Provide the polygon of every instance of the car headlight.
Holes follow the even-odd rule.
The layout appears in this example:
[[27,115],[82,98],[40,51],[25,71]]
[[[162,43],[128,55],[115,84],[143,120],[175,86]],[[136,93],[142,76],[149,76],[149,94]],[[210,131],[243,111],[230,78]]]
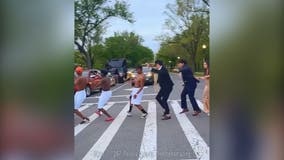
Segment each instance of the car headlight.
[[152,73],[148,73],[147,72],[146,77],[152,77]]
[[119,74],[122,78],[123,74],[123,73],[119,73]]

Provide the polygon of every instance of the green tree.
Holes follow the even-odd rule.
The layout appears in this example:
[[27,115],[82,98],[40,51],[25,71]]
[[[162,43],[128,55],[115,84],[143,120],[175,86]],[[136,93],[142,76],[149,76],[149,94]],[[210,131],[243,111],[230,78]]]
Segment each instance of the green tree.
[[75,0],[75,37],[74,41],[75,45],[80,53],[84,56],[84,59],[88,68],[92,67],[94,63],[94,58],[89,49],[93,44],[91,44],[97,41],[100,41],[100,36],[103,32],[105,28],[105,23],[109,18],[114,17],[118,17],[128,21],[132,23],[133,19],[132,13],[129,12],[128,8],[128,4],[124,1],[116,1],[112,4],[107,0]]
[[153,52],[152,50],[142,45],[143,39],[138,35],[132,32],[124,32],[120,33],[114,33],[114,36],[105,39],[105,53],[104,57],[106,57],[106,59],[117,58],[126,58],[130,67],[134,67],[135,65],[140,64],[147,62],[152,61],[154,57]]
[[[204,43],[208,47],[209,37],[209,7],[208,9],[209,4],[205,7],[201,8],[197,8],[193,0],[176,0],[176,4],[168,4],[166,8],[166,12],[165,12],[168,17],[165,22],[166,27],[176,35],[171,38],[166,37],[164,42],[168,45],[173,45],[182,47],[184,49],[183,51],[187,52],[190,64],[194,72],[198,67],[198,63],[203,55],[204,58],[204,49],[203,51],[200,49]],[[164,52],[160,52],[160,54],[167,54]],[[210,1],[205,1],[208,2]]]

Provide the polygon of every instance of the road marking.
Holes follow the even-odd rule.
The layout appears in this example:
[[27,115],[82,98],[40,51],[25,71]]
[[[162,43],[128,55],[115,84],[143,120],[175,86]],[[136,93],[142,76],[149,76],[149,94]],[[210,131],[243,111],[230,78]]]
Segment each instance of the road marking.
[[[96,113],[94,113],[89,117],[90,121],[89,123],[81,124],[77,124],[79,125],[75,126],[74,131],[74,136],[75,136],[77,135],[89,125],[92,123],[90,122],[92,122],[99,117]],[[110,102],[103,108],[106,110],[107,110],[112,107],[115,103],[114,102]]]
[[148,116],[147,116],[144,130],[143,137],[140,149],[139,160],[156,160],[157,158],[157,125],[156,106],[156,102],[152,101],[148,103]]
[[92,104],[82,104],[84,105],[80,107],[77,109],[81,112],[90,107]]
[[129,83],[126,83],[112,90],[112,92],[114,92],[119,89],[128,84]]
[[[130,101],[110,101],[108,102],[121,103],[127,103]],[[98,103],[84,103],[82,104],[87,105],[88,104],[89,105],[93,105]],[[143,100],[140,102],[150,102],[154,100],[152,100]],[[175,100],[169,100],[166,102],[178,101],[182,101],[177,99]],[[197,102],[200,106],[201,105],[201,101],[198,100],[197,101]],[[202,110],[202,106],[204,108],[202,104],[201,108]],[[190,102],[188,99],[187,102]],[[199,101],[199,104],[198,102]]]
[[91,148],[88,152],[84,157],[83,160],[97,160],[101,159],[102,156],[108,146],[117,132],[127,116],[126,112],[127,112],[129,104],[130,103],[128,103],[119,114],[115,119],[105,131],[101,137],[98,140]]
[[[131,91],[134,89],[132,88],[128,88],[126,89],[123,90]],[[147,89],[149,87],[145,86],[144,87],[143,89]]]
[[171,104],[176,116],[179,123],[188,141],[192,147],[193,150],[198,160],[209,160],[209,148],[208,146],[200,135],[196,129],[190,121],[186,116],[185,114],[179,114],[180,108],[181,108],[178,102],[176,101],[172,101]]
[[[126,95],[119,95],[113,96],[110,98],[119,97],[125,97],[129,98],[130,94]],[[154,96],[158,94],[156,94],[143,94],[143,96]],[[96,96],[92,97],[88,97],[88,99],[97,98],[101,97],[99,96]]]

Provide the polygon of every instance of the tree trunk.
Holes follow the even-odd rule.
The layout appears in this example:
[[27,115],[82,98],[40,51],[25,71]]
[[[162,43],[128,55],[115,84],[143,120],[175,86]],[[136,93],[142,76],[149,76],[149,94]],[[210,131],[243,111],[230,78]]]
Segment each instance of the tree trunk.
[[89,55],[87,52],[86,62],[88,70],[89,69],[93,68],[92,67],[92,63]]
[[196,69],[196,63],[193,57],[192,62],[192,72],[195,73]]

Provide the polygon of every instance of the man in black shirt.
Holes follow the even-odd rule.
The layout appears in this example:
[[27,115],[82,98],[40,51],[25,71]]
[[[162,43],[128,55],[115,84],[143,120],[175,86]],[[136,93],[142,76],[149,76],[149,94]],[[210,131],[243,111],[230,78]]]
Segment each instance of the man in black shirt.
[[199,81],[193,76],[193,72],[192,71],[187,64],[187,63],[185,60],[181,59],[178,62],[178,68],[179,68],[182,75],[183,83],[184,81],[184,86],[183,90],[181,94],[181,106],[183,110],[179,113],[181,114],[189,111],[187,107],[186,96],[187,95],[188,95],[194,111],[193,116],[197,116],[201,111],[194,97],[195,90]]

